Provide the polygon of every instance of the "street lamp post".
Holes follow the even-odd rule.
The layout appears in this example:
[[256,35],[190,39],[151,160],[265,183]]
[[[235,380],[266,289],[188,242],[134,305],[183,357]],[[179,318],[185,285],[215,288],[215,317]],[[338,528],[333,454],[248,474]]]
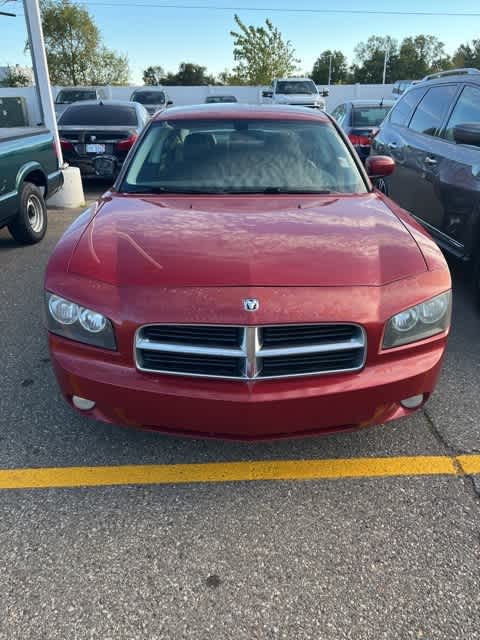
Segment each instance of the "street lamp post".
[[63,188],[53,195],[49,201],[50,205],[62,208],[71,208],[83,206],[85,202],[81,177],[79,169],[64,163],[58,130],[48,69],[41,19],[40,9],[38,0],[23,0],[31,54],[37,94],[43,123],[52,132],[59,165],[63,175]]
[[41,20],[40,10],[38,0],[24,0],[25,15],[28,33],[37,93],[43,122],[50,130],[54,138],[55,145],[60,168],[64,166],[62,150],[60,143],[48,70]]
[[332,62],[333,54],[330,54],[329,57],[329,69],[328,82],[328,86],[332,85],[331,84],[332,68]]
[[383,73],[382,84],[385,85],[386,83],[386,74],[387,64],[389,57],[389,47],[390,46],[386,45],[384,59]]

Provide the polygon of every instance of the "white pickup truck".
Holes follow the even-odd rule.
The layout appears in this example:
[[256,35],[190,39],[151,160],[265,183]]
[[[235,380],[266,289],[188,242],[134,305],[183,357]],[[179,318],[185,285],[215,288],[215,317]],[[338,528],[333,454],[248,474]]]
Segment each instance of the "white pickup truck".
[[262,99],[263,103],[301,106],[323,110],[325,109],[325,97],[329,95],[329,90],[320,91],[314,82],[308,78],[283,78],[281,79],[274,79],[269,89],[262,92]]

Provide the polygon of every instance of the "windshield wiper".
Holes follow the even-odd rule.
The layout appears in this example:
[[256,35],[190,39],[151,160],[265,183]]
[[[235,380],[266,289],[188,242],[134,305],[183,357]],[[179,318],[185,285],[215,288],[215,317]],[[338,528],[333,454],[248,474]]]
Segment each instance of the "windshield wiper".
[[125,193],[132,194],[146,194],[144,195],[153,194],[204,194],[223,193],[223,191],[212,191],[200,189],[195,189],[185,188],[187,189],[172,188],[164,186],[158,186],[150,185],[140,188],[129,189],[123,192]]
[[295,189],[279,187],[267,187],[261,192],[267,194],[304,194],[327,195],[332,193],[332,190],[303,189]]

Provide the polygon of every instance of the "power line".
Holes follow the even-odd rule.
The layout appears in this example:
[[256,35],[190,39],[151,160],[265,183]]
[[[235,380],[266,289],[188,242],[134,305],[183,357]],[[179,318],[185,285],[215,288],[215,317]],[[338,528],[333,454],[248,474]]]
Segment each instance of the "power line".
[[119,3],[117,2],[98,2],[94,0],[82,0],[81,4],[91,5],[92,6],[117,8],[124,7],[132,7],[166,9],[192,10],[196,9],[208,11],[238,11],[288,13],[354,15],[414,16],[435,17],[463,17],[467,18],[480,17],[480,12],[431,11],[384,10],[380,9],[376,10],[360,9],[327,9],[305,8],[256,7],[246,6],[197,5],[187,4],[140,2]]

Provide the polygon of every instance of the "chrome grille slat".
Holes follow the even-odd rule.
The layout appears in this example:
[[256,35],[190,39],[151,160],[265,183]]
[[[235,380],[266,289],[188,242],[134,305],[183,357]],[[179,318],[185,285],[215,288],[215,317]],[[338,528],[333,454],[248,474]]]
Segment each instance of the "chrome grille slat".
[[244,380],[280,378],[307,375],[319,375],[359,371],[365,365],[366,351],[366,334],[362,327],[352,324],[279,325],[264,326],[190,325],[157,325],[143,326],[136,332],[134,350],[136,366],[141,371],[177,375]]

